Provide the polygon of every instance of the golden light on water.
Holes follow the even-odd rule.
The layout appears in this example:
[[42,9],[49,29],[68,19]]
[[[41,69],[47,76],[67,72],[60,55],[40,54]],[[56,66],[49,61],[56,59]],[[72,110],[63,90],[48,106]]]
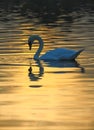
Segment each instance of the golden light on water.
[[[0,100],[1,104],[0,111],[1,112],[0,127],[1,129],[5,128],[9,129],[11,128],[16,129],[17,126],[19,128],[17,129],[23,128],[27,129],[32,128],[36,129],[39,128],[40,130],[45,128],[50,129],[48,128],[55,129],[62,129],[62,128],[66,130],[75,129],[90,129],[92,126],[93,117],[92,119],[93,108],[92,103],[93,105],[93,94],[87,92],[92,91],[92,87],[89,87],[88,82],[89,84],[90,79],[85,72],[84,67],[82,66],[66,67],[59,67],[58,64],[51,64],[43,62],[37,63],[36,61],[32,60],[31,59],[36,51],[36,50],[38,46],[38,42],[33,46],[33,50],[32,51],[28,51],[28,46],[27,44],[28,36],[31,35],[29,31],[23,30],[22,34],[20,38],[20,42],[24,43],[23,47],[22,48],[22,52],[12,55],[7,55],[7,57],[3,56],[1,63],[3,63],[3,59],[5,65],[1,65],[1,72],[3,75],[1,78],[2,83],[0,86],[0,90],[2,94]],[[47,39],[48,35],[41,32],[45,28],[41,28],[41,31],[38,31],[38,34],[42,34],[44,39],[45,45],[43,52],[44,53],[52,47],[54,48],[58,46],[57,44],[52,45],[54,42]],[[57,39],[57,41],[54,36],[55,35],[53,35],[54,31],[51,32],[53,32],[50,38],[52,35],[57,42],[62,43],[58,40],[62,37],[60,35]],[[79,56],[82,58],[86,56],[83,53],[84,56]],[[67,44],[63,42],[63,44],[59,46],[61,47],[64,43],[64,45]],[[18,43],[18,38],[15,42],[15,45],[17,41]],[[91,86],[93,85],[93,82],[91,82]],[[82,61],[83,64],[86,61]],[[52,42],[51,45],[48,43]],[[10,48],[12,47],[11,45]],[[88,70],[91,71],[93,70]]]
[[[39,129],[49,128],[50,127],[54,129],[55,128],[60,129],[62,128],[67,130],[71,129],[75,129],[77,128],[82,129],[90,128],[91,126],[92,118],[93,106],[92,108],[93,99],[92,101],[93,95],[86,92],[85,90],[86,90],[87,82],[83,82],[84,80],[84,72],[82,75],[81,68],[64,68],[48,67],[46,64],[42,63],[42,67],[44,67],[44,72],[42,76],[38,79],[38,77],[34,82],[34,76],[39,76],[40,70],[38,64],[34,61],[33,60],[31,66],[30,65],[30,59],[28,62],[28,59],[25,67],[22,62],[20,66],[2,66],[2,73],[4,70],[6,77],[6,81],[2,83],[1,91],[2,93],[0,100],[1,103],[3,98],[3,104],[0,108],[0,112],[2,113],[0,121],[1,129],[5,128],[10,129],[10,127],[14,129],[17,125],[18,129],[23,128],[33,128],[37,129],[37,124],[39,127]],[[31,67],[32,67],[31,72],[33,73],[30,73],[30,68]],[[91,87],[87,88],[88,89],[92,90],[91,89]],[[9,74],[9,77],[6,75]],[[83,78],[79,78],[83,76]],[[32,77],[33,75],[33,79],[32,81]],[[6,89],[6,94],[5,92]],[[5,126],[3,125],[6,124]]]
[[[38,41],[36,41],[31,51],[28,48],[28,37],[31,35],[36,34],[41,36],[44,42],[44,46],[43,50],[41,54],[45,53],[49,50],[57,48],[68,48],[78,50],[89,45],[93,45],[94,36],[93,33],[93,25],[94,18],[92,12],[94,11],[92,10],[89,15],[88,11],[91,9],[84,9],[85,4],[81,6],[81,10],[78,11],[74,10],[70,14],[71,8],[67,10],[70,12],[65,13],[60,10],[61,14],[54,18],[54,17],[58,12],[51,14],[50,20],[48,16],[46,11],[39,15],[31,13],[29,9],[24,13],[28,4],[25,5],[25,1],[21,6],[17,6],[15,2],[15,7],[10,8],[11,4],[4,10],[0,9],[0,36],[1,34],[0,43],[0,105],[0,130],[11,130],[9,129],[18,130],[23,130],[21,129],[30,130],[64,130],[93,130],[94,126],[94,118],[93,114],[94,108],[94,86],[94,57],[94,46],[88,48],[78,56],[77,62],[70,63],[62,62],[47,62],[41,61],[39,62],[32,59],[39,45]],[[30,7],[32,10],[33,8],[31,5]],[[62,4],[57,4],[57,6]],[[46,9],[45,7],[41,9]],[[43,14],[43,19],[41,18]],[[39,5],[37,8],[41,6]],[[54,8],[53,3],[52,6]]]
[[[7,120],[9,126],[13,127],[10,121],[15,121],[15,126],[21,126],[21,129],[24,125],[24,128],[33,126],[31,127],[37,128],[37,124],[39,125],[40,129],[44,127],[62,128],[69,129],[69,125],[72,130],[78,126],[79,130],[83,125],[83,128],[90,128],[90,121],[92,121],[92,113],[91,115],[93,109],[90,110],[87,106],[92,107],[92,101],[90,105],[90,99],[94,95],[86,95],[88,94],[84,92],[84,86],[80,86],[76,87],[72,85],[66,84],[65,83],[64,76],[56,76],[53,74],[48,73],[44,76],[44,80],[40,82],[37,82],[37,84],[41,84],[41,82],[43,86],[40,88],[33,88],[35,87],[30,88],[26,85],[30,84],[37,85],[32,83],[32,81],[29,81],[22,75],[18,76],[18,73],[15,78],[15,79],[19,79],[14,82],[18,84],[21,83],[21,87],[10,88],[14,90],[13,91],[10,95],[8,94],[3,94],[2,96],[3,100],[6,104],[6,105],[1,107],[0,110],[3,115],[3,118],[1,115],[1,120]],[[23,68],[19,68],[18,72],[22,71],[26,72],[27,69]],[[63,86],[59,86],[63,84],[62,83],[57,81],[60,81],[60,78],[63,78],[62,82],[64,83]],[[21,124],[16,123],[20,120]],[[70,123],[74,124],[76,125],[70,125]],[[7,109],[5,109],[5,108],[7,104]],[[66,76],[70,77],[69,74]],[[25,80],[29,82],[26,83]],[[73,75],[74,78],[75,74],[74,74]],[[74,83],[76,82],[76,84],[77,84],[76,80]],[[24,73],[22,74],[27,74],[25,73]],[[23,83],[20,82],[23,81]],[[63,122],[60,121],[64,120],[63,121]],[[71,77],[72,79],[72,74]],[[66,82],[68,81],[67,79]]]

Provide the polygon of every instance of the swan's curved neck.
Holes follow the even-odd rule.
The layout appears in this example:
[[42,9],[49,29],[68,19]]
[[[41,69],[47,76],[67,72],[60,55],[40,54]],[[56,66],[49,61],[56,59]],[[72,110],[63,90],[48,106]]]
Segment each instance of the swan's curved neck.
[[35,36],[31,36],[29,40],[32,42],[30,42],[31,44],[36,40],[40,41],[39,42],[39,47],[37,51],[34,56],[34,59],[38,60],[39,58],[39,56],[43,48],[43,42],[42,38],[37,35],[33,35]]
[[34,59],[39,59],[39,56],[43,48],[43,41],[40,37],[37,37],[37,39],[34,39],[39,41],[39,47],[37,51],[34,56]]

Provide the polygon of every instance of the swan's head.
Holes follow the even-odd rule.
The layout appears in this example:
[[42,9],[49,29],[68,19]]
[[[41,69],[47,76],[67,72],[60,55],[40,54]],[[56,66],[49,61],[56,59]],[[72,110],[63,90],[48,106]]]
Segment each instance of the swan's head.
[[31,50],[34,39],[34,36],[30,36],[28,40],[29,50]]
[[38,35],[33,35],[31,36],[30,36],[28,40],[29,50],[33,49],[32,48],[32,45],[34,41],[35,40],[39,40],[37,41],[42,42],[42,40],[40,36]]

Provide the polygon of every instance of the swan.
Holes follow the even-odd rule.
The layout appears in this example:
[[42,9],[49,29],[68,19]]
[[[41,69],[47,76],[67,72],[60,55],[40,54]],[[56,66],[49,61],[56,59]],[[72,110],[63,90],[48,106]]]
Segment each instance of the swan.
[[70,49],[63,48],[59,48],[47,51],[46,53],[41,56],[40,55],[41,52],[43,48],[44,43],[42,39],[39,35],[31,35],[28,40],[29,49],[31,50],[32,49],[32,45],[36,39],[37,40],[39,41],[39,47],[37,51],[34,56],[34,59],[37,60],[45,60],[43,61],[48,60],[46,61],[53,60],[76,60],[74,59],[78,57],[77,56],[85,49],[81,49],[77,51]]

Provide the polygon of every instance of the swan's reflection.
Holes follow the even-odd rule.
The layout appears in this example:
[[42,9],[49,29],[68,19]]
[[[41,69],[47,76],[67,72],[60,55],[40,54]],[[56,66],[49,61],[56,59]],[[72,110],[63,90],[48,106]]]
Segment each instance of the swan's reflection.
[[[63,68],[79,68],[81,73],[84,73],[85,71],[84,67],[80,66],[80,65],[76,60],[68,61],[66,60],[64,61],[60,60],[62,61],[57,61],[49,62],[51,61],[45,62],[49,68],[50,67]],[[70,72],[71,72],[71,71],[70,70]]]
[[35,60],[36,66],[39,67],[39,70],[38,74],[33,73],[33,66],[31,62],[30,65],[30,66],[28,70],[29,72],[29,74],[28,74],[31,81],[38,81],[38,80],[42,78],[40,77],[42,77],[44,73],[44,69],[42,65],[41,61],[37,60]]
[[[49,67],[55,68],[53,67],[58,68],[71,68],[69,69],[74,68],[78,68],[81,70],[78,70],[82,73],[86,72],[84,71],[86,70],[82,67],[80,65],[77,61],[55,61],[49,62],[51,61],[47,62],[44,62],[48,68]],[[44,68],[41,61],[39,60],[35,60],[36,67],[40,68],[38,69],[40,70],[36,73],[33,72],[33,70],[34,64],[30,63],[30,68],[29,66],[28,73],[29,71],[28,75],[31,81],[36,81],[40,80],[43,76],[44,72]],[[55,71],[57,72],[51,71],[51,73],[70,73],[68,72],[72,73],[72,71],[65,71],[67,72],[63,71]],[[46,74],[46,69],[45,72]]]

